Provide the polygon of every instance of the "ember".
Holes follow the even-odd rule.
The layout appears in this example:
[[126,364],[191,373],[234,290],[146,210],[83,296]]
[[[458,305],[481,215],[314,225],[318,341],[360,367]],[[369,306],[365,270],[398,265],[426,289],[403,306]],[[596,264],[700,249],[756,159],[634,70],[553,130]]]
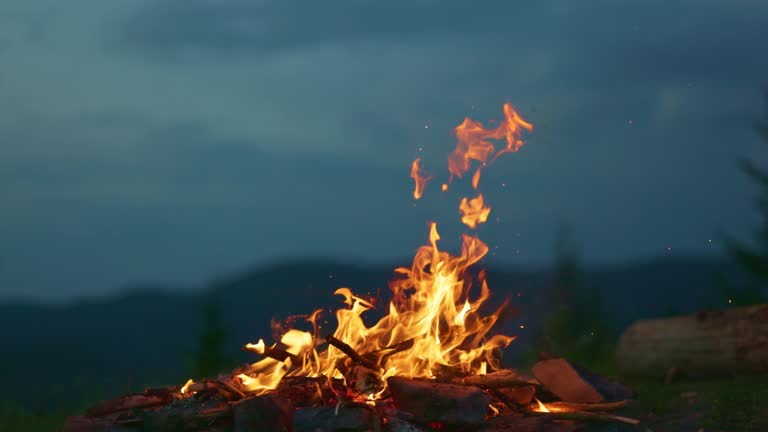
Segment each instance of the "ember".
[[[461,251],[457,256],[439,249],[437,224],[432,222],[429,229],[428,244],[419,248],[410,267],[396,269],[397,278],[391,283],[392,299],[380,319],[368,327],[361,316],[375,307],[372,301],[354,294],[349,288],[338,288],[335,293],[343,298],[345,307],[336,311],[337,327],[333,333],[319,337],[318,309],[306,319],[313,332],[290,328],[283,332],[278,343],[269,345],[262,339],[243,348],[263,358],[229,375],[197,382],[190,379],[182,386],[131,395],[99,405],[82,417],[70,417],[64,431],[144,430],[149,431],[297,431],[370,430],[408,431],[466,428],[473,430],[516,430],[515,422],[549,422],[546,430],[573,430],[572,423],[551,423],[554,419],[572,421],[605,421],[637,424],[634,420],[604,413],[623,406],[632,393],[621,386],[558,359],[545,360],[533,367],[535,379],[501,368],[499,352],[514,340],[514,336],[489,334],[501,315],[502,308],[483,315],[482,308],[491,295],[482,271],[476,279],[467,271],[487,254],[490,248],[475,235],[463,234]],[[448,159],[449,183],[472,169],[472,161],[478,163],[470,183],[477,192],[483,170],[503,153],[516,152],[523,144],[521,132],[534,130],[508,103],[503,106],[504,120],[492,130],[467,117],[455,130],[458,143]],[[462,222],[472,230],[487,220],[491,210],[480,192],[474,198],[462,198],[458,206]],[[419,158],[411,166],[414,199],[421,199],[430,176],[425,175]],[[504,140],[504,144],[499,150],[490,140]],[[555,429],[560,424],[567,429]]]

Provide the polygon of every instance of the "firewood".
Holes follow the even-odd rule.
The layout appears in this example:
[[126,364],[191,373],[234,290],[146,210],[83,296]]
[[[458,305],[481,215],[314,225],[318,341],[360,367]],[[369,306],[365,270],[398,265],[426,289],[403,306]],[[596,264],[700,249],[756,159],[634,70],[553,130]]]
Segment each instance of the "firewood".
[[475,385],[490,388],[521,387],[539,386],[538,382],[525,378],[511,370],[504,369],[484,375],[473,375],[462,377],[458,377],[451,380],[451,383],[463,385]]
[[219,395],[230,401],[235,401],[246,397],[245,393],[244,393],[230,382],[228,378],[222,377],[219,379],[215,379],[199,381],[190,385],[187,390],[187,394],[192,394],[207,391],[211,391],[214,395]]
[[276,394],[264,394],[264,395],[247,398],[235,403],[232,408],[234,427],[234,432],[250,432],[254,431],[273,432],[289,432],[293,430],[293,407],[290,401]]
[[599,403],[579,403],[556,401],[558,402],[549,402],[545,405],[552,411],[600,411],[604,412],[609,411],[613,411],[630,405],[633,401],[631,400],[621,400],[623,401]]
[[254,353],[259,354],[263,356],[268,357],[281,362],[285,362],[287,359],[291,359],[293,365],[302,363],[301,362],[300,358],[296,355],[282,349],[265,346],[262,348],[257,349],[251,345],[243,346],[243,350]]
[[375,424],[377,424],[376,417],[373,411],[369,406],[362,404],[343,404],[336,407],[308,407],[295,410],[293,419],[295,432],[338,431],[367,431],[373,429]]
[[156,409],[145,411],[143,415],[144,424],[143,432],[173,432],[194,431],[212,427],[224,422],[231,422],[231,407],[224,401],[220,399],[210,399],[202,402],[196,396],[178,400],[173,403]]
[[[523,406],[529,404],[534,398],[537,391],[535,386],[522,386],[520,387],[511,387],[495,389],[494,395],[502,395],[506,400],[518,405]],[[505,401],[505,404],[509,405]]]
[[354,350],[351,346],[329,334],[326,337],[327,342],[331,345],[338,349],[348,356],[351,360],[360,365],[372,370],[378,370],[379,366],[374,362],[369,359],[362,356]]
[[381,390],[384,386],[381,376],[377,371],[361,366],[353,366],[346,375],[348,384],[351,384],[352,389],[359,394],[374,394]]
[[619,383],[575,365],[564,359],[542,360],[533,365],[532,372],[535,378],[540,382],[542,386],[563,401],[567,402],[588,403],[595,403],[631,399],[633,395],[630,389]]
[[157,395],[131,394],[116,399],[103,402],[86,410],[85,415],[92,417],[96,417],[103,416],[114,413],[136,409],[145,409],[160,406],[170,402],[170,398],[164,397]]
[[559,420],[568,420],[584,422],[620,423],[635,425],[639,425],[640,421],[636,419],[606,413],[579,411],[547,412],[532,411],[527,413],[527,415],[548,417],[549,418]]
[[139,427],[132,428],[128,426],[115,428],[113,422],[107,419],[99,418],[93,418],[85,416],[73,416],[66,419],[62,432],[137,432],[142,429]]
[[333,393],[330,387],[328,378],[323,376],[317,377],[290,376],[282,378],[276,390],[280,395],[291,401],[294,406],[299,407],[312,406],[321,404],[333,397]]
[[426,424],[433,422],[462,425],[475,425],[481,423],[488,410],[491,399],[479,388],[422,380],[410,379],[402,377],[390,377],[387,382],[394,404],[398,409],[413,414],[416,422]]
[[392,356],[398,353],[411,349],[414,345],[415,339],[411,338],[396,344],[391,345],[384,348],[367,353],[364,356],[382,368],[386,364],[387,360]]
[[701,377],[747,373],[768,373],[768,304],[754,306],[730,309],[721,311],[702,312],[686,316],[638,321],[628,328],[620,338],[616,351],[616,362],[622,373],[648,376],[662,379],[669,370],[676,374]]

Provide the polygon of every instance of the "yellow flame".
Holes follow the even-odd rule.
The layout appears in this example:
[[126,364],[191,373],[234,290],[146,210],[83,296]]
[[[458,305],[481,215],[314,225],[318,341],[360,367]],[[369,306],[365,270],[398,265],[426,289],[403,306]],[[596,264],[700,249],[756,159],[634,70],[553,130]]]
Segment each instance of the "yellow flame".
[[535,398],[536,401],[538,406],[537,407],[535,410],[537,412],[544,412],[549,413],[550,411],[546,406],[545,404],[541,402],[538,398]]
[[[487,373],[488,368],[499,369],[498,357],[493,353],[506,346],[515,338],[507,335],[487,335],[500,317],[501,308],[491,313],[481,312],[481,308],[491,295],[483,271],[477,279],[468,276],[468,269],[488,254],[489,247],[476,236],[463,235],[459,255],[453,255],[438,248],[440,238],[436,223],[430,223],[428,243],[418,248],[410,266],[395,269],[396,278],[391,282],[392,297],[390,302],[378,311],[383,316],[368,327],[362,316],[374,308],[374,304],[356,295],[348,288],[338,288],[335,293],[343,298],[344,306],[336,311],[337,326],[332,335],[377,365],[381,381],[393,375],[434,378],[442,366],[449,366],[470,373]],[[265,358],[249,366],[245,372],[237,376],[245,390],[258,394],[276,388],[283,376],[333,377],[344,378],[338,368],[342,365],[350,365],[349,356],[334,346],[326,346],[323,339],[317,339],[318,330],[316,325],[319,311],[315,311],[307,320],[314,328],[313,332],[289,329],[279,341],[280,348],[291,355],[284,361]],[[501,154],[516,151],[522,144],[520,137],[522,130],[532,130],[532,125],[521,118],[509,104],[504,104],[505,119],[497,128],[487,129],[480,123],[468,118],[456,128],[457,146],[447,162],[451,177],[460,177],[470,169],[471,159],[481,163],[473,175],[472,187],[478,189],[482,168]],[[483,195],[478,193],[476,198],[462,200],[459,207],[463,222],[472,229],[486,221],[490,212],[484,201]],[[431,178],[424,175],[419,158],[411,164],[411,177],[415,182],[413,197],[418,200],[423,195],[425,183]],[[247,344],[245,348],[263,355],[267,349],[262,339],[255,344]],[[380,355],[385,349],[406,341],[413,341],[407,348]],[[381,396],[383,389],[372,395],[360,395],[361,401],[370,402]],[[506,145],[498,151],[488,140],[506,140]],[[446,182],[440,189],[447,192],[448,186]]]
[[186,383],[181,387],[180,392],[182,395],[186,394],[186,393],[191,385],[195,384],[194,383],[193,379],[189,378]]

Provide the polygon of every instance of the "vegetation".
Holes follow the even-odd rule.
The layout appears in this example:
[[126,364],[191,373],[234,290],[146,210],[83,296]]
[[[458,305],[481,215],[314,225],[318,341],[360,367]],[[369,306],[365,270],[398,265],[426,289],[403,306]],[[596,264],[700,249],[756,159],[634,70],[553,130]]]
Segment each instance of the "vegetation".
[[[726,247],[732,257],[748,274],[750,278],[746,285],[737,288],[730,284],[719,283],[725,288],[725,293],[728,297],[728,303],[733,306],[743,306],[768,302],[765,288],[768,283],[768,170],[759,166],[754,160],[744,160],[741,165],[742,170],[759,188],[757,200],[757,206],[761,219],[760,225],[754,236],[754,245],[747,245],[730,239],[726,239]],[[765,90],[764,97],[766,109],[763,119],[755,125],[755,129],[764,143],[768,145],[768,90]]]
[[196,352],[192,356],[191,372],[194,377],[211,377],[232,368],[233,362],[228,357],[226,348],[228,342],[227,331],[222,321],[220,300],[214,292],[209,292],[203,303],[201,311],[202,322],[201,331],[198,338],[198,344]]
[[608,367],[615,342],[615,335],[608,322],[599,290],[590,288],[585,282],[578,247],[569,228],[563,224],[556,237],[555,258],[552,287],[549,303],[552,307],[544,322],[537,341],[533,345],[533,350],[528,357],[535,358],[541,351],[568,358],[577,363],[594,365],[597,359],[606,362],[601,367]]

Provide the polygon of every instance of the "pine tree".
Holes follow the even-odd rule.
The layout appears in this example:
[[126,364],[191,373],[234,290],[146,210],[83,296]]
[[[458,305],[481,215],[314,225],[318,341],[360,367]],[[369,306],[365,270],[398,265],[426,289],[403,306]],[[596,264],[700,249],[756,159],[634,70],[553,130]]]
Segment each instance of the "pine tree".
[[202,325],[198,340],[197,350],[193,356],[192,361],[192,367],[194,376],[201,377],[211,377],[226,370],[231,363],[227,357],[226,352],[227,333],[222,320],[220,303],[216,295],[210,293],[205,297],[201,311]]
[[[726,292],[728,296],[728,303],[733,306],[743,306],[768,302],[765,292],[765,287],[768,283],[768,171],[752,160],[746,159],[741,164],[741,169],[750,179],[756,183],[759,189],[757,200],[757,206],[761,219],[760,225],[754,236],[754,245],[747,245],[731,239],[726,239],[726,247],[734,261],[751,276],[749,284],[737,290],[730,284],[726,285]],[[755,130],[764,143],[768,145],[768,88],[763,95],[766,109],[763,119],[755,124]]]

